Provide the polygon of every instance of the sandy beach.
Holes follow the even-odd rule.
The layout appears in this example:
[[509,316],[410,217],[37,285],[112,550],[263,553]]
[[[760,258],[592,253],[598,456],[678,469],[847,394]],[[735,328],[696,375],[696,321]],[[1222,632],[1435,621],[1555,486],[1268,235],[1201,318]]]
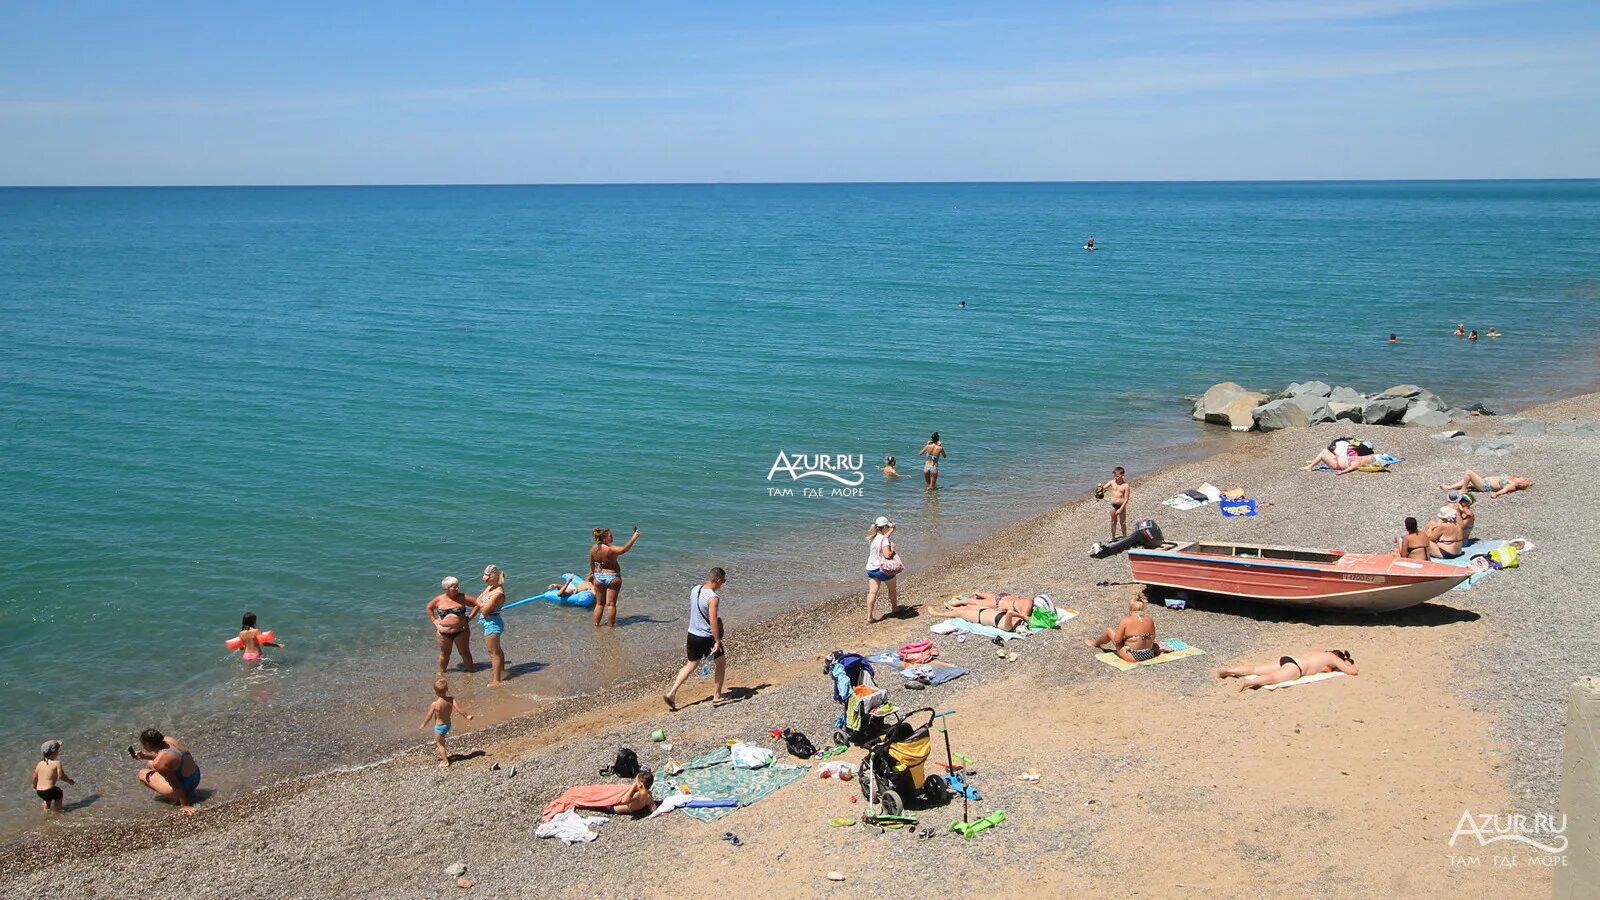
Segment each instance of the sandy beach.
[[[1549,868],[1461,864],[1449,842],[1462,812],[1555,812],[1567,686],[1600,659],[1600,609],[1580,575],[1594,567],[1600,439],[1556,430],[1512,437],[1517,449],[1500,460],[1470,456],[1424,429],[1336,424],[1250,436],[1222,455],[1147,472],[1131,459],[1132,521],[1153,516],[1170,540],[1202,536],[1373,552],[1390,551],[1406,514],[1426,521],[1464,468],[1529,475],[1535,489],[1478,503],[1477,537],[1534,540],[1524,565],[1410,610],[1377,618],[1203,602],[1154,613],[1159,635],[1203,648],[1207,655],[1123,673],[1099,662],[1080,640],[1115,622],[1132,592],[1126,559],[1089,560],[1087,546],[1106,535],[1106,507],[1080,494],[1107,473],[1085,471],[1058,507],[962,550],[938,568],[908,572],[900,592],[911,613],[866,627],[860,596],[835,599],[734,634],[729,682],[752,693],[735,705],[711,709],[708,681],[690,680],[673,714],[660,701],[666,670],[525,719],[451,735],[454,753],[482,753],[439,771],[426,745],[376,766],[281,784],[246,796],[212,796],[192,820],[153,800],[143,822],[75,828],[69,820],[12,844],[0,864],[0,896],[519,897],[921,896],[958,892],[992,896],[1113,894],[1494,897],[1547,894]],[[1008,644],[1020,658],[1003,662],[987,640],[934,637],[944,659],[972,669],[969,676],[920,693],[890,687],[897,706],[949,709],[954,748],[976,759],[977,815],[1004,808],[1005,824],[966,842],[946,831],[962,804],[919,813],[936,836],[828,825],[829,818],[862,814],[856,784],[808,777],[714,824],[676,814],[644,822],[614,816],[594,843],[569,846],[532,836],[544,804],[569,785],[604,781],[595,772],[623,745],[657,767],[668,757],[648,736],[663,727],[679,760],[737,738],[767,745],[766,728],[792,725],[824,746],[837,710],[818,659],[836,647],[871,653],[927,634],[945,597],[979,588],[1048,594],[1080,614],[1061,628]],[[1273,692],[1238,693],[1212,676],[1219,666],[1330,646],[1350,649],[1362,674]],[[1303,473],[1296,469],[1337,434],[1361,434],[1405,461],[1388,474]],[[1222,519],[1212,507],[1178,513],[1158,501],[1202,482],[1241,486],[1266,506],[1255,519]],[[1521,416],[1549,424],[1600,419],[1600,393],[1539,405]],[[1473,437],[1507,433],[1509,420],[1485,417],[1463,427]],[[444,870],[460,860],[474,886],[463,891]]]

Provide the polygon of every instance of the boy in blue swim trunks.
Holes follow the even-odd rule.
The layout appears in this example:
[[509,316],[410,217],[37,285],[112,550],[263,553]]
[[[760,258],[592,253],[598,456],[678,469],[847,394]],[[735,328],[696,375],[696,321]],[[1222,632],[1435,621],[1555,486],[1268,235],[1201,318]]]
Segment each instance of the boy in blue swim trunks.
[[434,728],[436,750],[440,759],[439,767],[445,768],[450,766],[450,761],[446,748],[445,739],[452,727],[451,719],[453,712],[459,712],[469,721],[474,718],[448,692],[448,682],[441,677],[433,683],[436,698],[429,706],[427,715],[419,727],[426,728],[431,722]]

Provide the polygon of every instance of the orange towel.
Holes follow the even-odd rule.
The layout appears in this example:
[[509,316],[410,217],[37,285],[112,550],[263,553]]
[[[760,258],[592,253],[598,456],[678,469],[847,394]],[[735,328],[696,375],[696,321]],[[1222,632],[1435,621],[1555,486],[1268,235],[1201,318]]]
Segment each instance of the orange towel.
[[542,821],[548,821],[561,813],[577,808],[607,809],[624,801],[633,787],[633,782],[618,784],[582,785],[569,788],[556,799],[547,805],[542,816]]

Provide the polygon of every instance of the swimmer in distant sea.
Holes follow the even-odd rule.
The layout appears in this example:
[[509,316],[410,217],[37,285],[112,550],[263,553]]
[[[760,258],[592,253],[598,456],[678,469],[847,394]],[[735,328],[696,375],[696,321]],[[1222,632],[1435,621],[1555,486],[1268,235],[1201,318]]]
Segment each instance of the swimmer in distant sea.
[[1094,236],[1090,235],[1087,239],[1084,250],[1088,251],[1093,251],[1096,249]]
[[1479,335],[1476,329],[1474,329],[1469,332],[1468,339],[1471,342],[1475,342],[1479,340]]
[[886,478],[898,478],[899,474],[896,468],[896,461],[893,455],[886,456],[885,465],[880,468]]
[[966,309],[967,305],[965,300],[960,300],[958,303],[958,309]]
[[1395,344],[1400,343],[1396,333],[1391,333],[1388,337],[1387,342],[1391,344]]
[[1487,337],[1492,338],[1497,338],[1501,336],[1501,333],[1492,325],[1488,330]]
[[1465,336],[1466,331],[1464,323],[1458,323],[1454,332],[1453,333],[1454,336],[1461,337]]

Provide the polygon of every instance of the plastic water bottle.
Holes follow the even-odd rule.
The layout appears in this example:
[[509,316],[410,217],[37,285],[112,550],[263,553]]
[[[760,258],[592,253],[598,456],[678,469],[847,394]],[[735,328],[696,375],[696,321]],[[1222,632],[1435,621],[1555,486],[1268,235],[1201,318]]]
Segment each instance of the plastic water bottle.
[[710,676],[712,671],[712,665],[709,658],[702,662],[698,670],[698,674],[701,679],[706,678]]

